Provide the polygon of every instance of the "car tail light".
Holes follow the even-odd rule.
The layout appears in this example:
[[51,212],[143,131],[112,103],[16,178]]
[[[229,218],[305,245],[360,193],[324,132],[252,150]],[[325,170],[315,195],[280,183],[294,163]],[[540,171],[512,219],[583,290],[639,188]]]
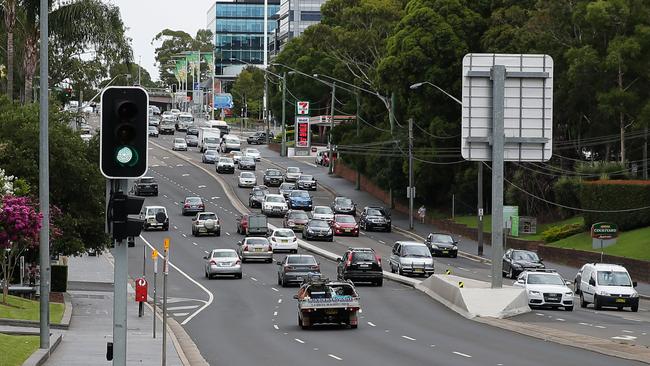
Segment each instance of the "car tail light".
[[269,245],[267,249],[268,251],[272,251],[273,250],[271,245]]
[[318,265],[313,265],[315,266],[310,266],[310,270],[316,271],[320,271],[320,266]]
[[295,225],[295,222],[292,220],[290,220],[286,223],[289,225]]
[[285,266],[284,268],[283,266],[283,271],[286,272],[293,270],[293,267],[289,266]]
[[244,245],[242,249],[244,250],[242,251],[248,251],[248,245]]
[[203,209],[205,207],[204,204],[200,204],[199,207]]
[[381,257],[376,254],[375,253],[375,258],[377,261],[379,265],[380,267],[381,265]]
[[297,238],[295,237],[293,237],[292,242],[296,242],[297,240]]
[[210,260],[210,265],[217,265],[216,261],[212,260]]
[[189,208],[190,206],[190,204],[189,203],[185,203],[184,206],[185,208]]
[[352,253],[349,253],[347,260],[346,267],[347,267],[351,266],[352,260]]
[[235,265],[237,265],[241,264],[241,261],[238,259],[235,263]]

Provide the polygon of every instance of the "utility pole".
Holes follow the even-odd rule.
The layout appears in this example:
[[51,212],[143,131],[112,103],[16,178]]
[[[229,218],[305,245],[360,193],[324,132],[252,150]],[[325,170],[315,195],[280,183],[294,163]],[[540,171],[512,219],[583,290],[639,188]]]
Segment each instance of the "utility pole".
[[407,195],[409,199],[409,228],[413,230],[414,224],[413,215],[414,203],[415,189],[413,185],[413,124],[413,120],[411,117],[408,121],[408,129],[409,135],[408,150],[409,180],[409,186],[407,190],[408,194]]
[[[40,0],[40,32],[41,36],[40,59],[40,96],[39,129],[39,193],[40,211],[42,215],[42,224],[39,237],[40,285],[40,316],[39,320],[40,330],[40,349],[50,349],[50,329],[49,325],[50,319],[49,305],[50,283],[50,260],[49,241],[50,219],[49,214],[50,210],[49,199],[49,138],[48,128],[49,112],[49,87],[48,83],[49,79],[48,70],[49,61],[48,56],[48,23],[49,5],[47,0]],[[11,88],[14,86],[10,82],[8,88],[10,98],[12,98]]]
[[330,113],[331,115],[329,135],[329,159],[328,174],[333,174],[334,156],[334,149],[332,137],[332,134],[334,126],[335,109],[336,91],[336,82],[332,82],[332,94],[331,109]]
[[270,125],[268,109],[268,76],[265,72],[264,81],[264,87],[263,110],[263,119],[265,124],[266,130],[266,142],[267,146],[269,144],[270,136]]
[[[263,32],[264,30],[263,44],[264,48],[263,53],[263,67],[266,72],[268,65],[268,0],[264,0],[264,11]],[[264,88],[263,111],[264,120],[266,124],[266,144],[269,145],[270,131],[270,127],[268,117],[268,75],[265,71]]]
[[643,158],[643,179],[646,180],[648,179],[648,131],[648,127],[645,127],[644,132],[644,137]]
[[478,166],[478,181],[477,190],[478,194],[477,201],[478,210],[477,214],[478,220],[477,224],[478,238],[477,237],[478,245],[478,255],[481,256],[483,255],[483,218],[484,214],[483,203],[483,162],[477,162]]
[[395,120],[396,97],[396,96],[394,92],[391,95],[390,99],[389,118],[391,132],[391,136],[394,132]]
[[[126,366],[127,344],[127,290],[128,282],[127,278],[128,268],[127,240],[115,240],[113,252],[114,262],[114,287],[113,322],[113,366]],[[118,192],[128,192],[128,179],[111,179],[111,196]]]
[[[359,138],[360,134],[360,102],[359,93],[357,90],[356,95],[356,137]],[[360,190],[360,178],[361,180],[360,168],[361,167],[357,166],[356,176],[355,187],[356,190]]]
[[282,89],[282,128],[281,126],[282,134],[282,139],[281,152],[280,156],[285,157],[286,155],[286,133],[285,129],[286,123],[286,81],[287,75],[286,70],[283,74],[282,80],[283,84]]

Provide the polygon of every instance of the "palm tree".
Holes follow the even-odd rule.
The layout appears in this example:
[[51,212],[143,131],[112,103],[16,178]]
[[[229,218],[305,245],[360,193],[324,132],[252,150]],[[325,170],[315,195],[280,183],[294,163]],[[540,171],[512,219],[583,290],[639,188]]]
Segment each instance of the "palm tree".
[[14,31],[16,20],[16,6],[17,0],[4,0],[2,9],[3,8],[5,28],[7,32],[7,94],[10,99],[13,98],[14,54]]

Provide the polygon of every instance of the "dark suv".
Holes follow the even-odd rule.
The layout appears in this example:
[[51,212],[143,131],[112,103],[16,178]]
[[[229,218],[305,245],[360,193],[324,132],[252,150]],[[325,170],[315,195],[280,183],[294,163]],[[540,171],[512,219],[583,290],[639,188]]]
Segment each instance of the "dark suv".
[[263,176],[263,181],[265,185],[270,186],[280,186],[283,182],[283,174],[277,169],[266,169]]
[[264,132],[255,132],[254,134],[248,137],[247,138],[247,143],[250,144],[257,144],[257,145],[266,143],[266,133]]
[[337,276],[338,280],[351,280],[354,282],[368,282],[381,287],[383,283],[383,273],[381,265],[381,258],[370,248],[351,248],[346,251],[343,257],[338,259]]
[[367,231],[380,229],[390,233],[392,231],[390,214],[385,208],[381,207],[376,207],[368,206],[363,208],[359,222],[360,228]]
[[141,177],[143,178],[136,179],[134,183],[133,190],[134,195],[138,196],[148,194],[150,194],[154,196],[158,196],[158,184],[153,177]]

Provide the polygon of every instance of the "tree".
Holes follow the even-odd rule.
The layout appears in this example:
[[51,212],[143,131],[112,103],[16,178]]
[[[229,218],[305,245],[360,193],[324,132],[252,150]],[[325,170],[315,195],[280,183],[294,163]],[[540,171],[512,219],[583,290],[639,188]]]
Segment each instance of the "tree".
[[248,66],[242,70],[235,80],[230,91],[234,96],[234,111],[240,111],[244,106],[244,100],[249,115],[258,116],[262,108],[262,102],[264,86],[264,71],[254,66]]
[[[212,52],[214,47],[213,42],[213,32],[207,29],[199,29],[194,38],[186,32],[168,29],[164,29],[153,38],[152,43],[157,42],[161,42],[155,51],[159,70],[159,77],[163,85],[171,85],[177,83],[174,73],[175,67],[174,58],[179,56],[183,53],[193,51]],[[202,78],[208,77],[208,69],[204,62],[202,66]],[[191,78],[191,72],[188,75],[188,83],[194,82]]]

